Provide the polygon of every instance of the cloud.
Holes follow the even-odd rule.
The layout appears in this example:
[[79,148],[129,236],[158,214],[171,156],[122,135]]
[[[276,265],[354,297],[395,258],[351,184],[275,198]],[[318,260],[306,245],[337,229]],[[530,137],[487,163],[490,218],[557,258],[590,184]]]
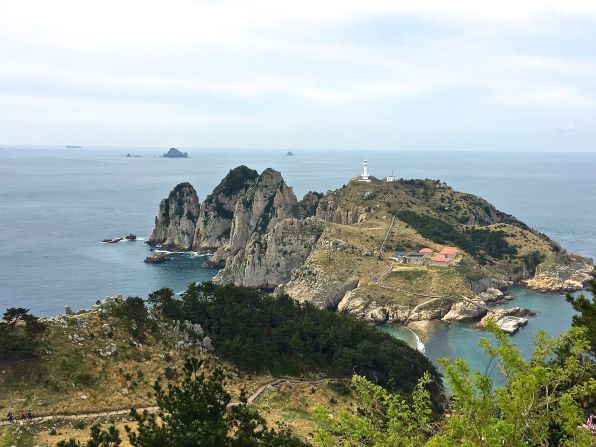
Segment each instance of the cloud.
[[557,126],[556,129],[558,130],[568,132],[574,132],[579,130],[579,127],[573,122],[569,122],[565,124],[560,126]]
[[[210,142],[222,136],[221,146],[256,146],[253,133],[242,135],[237,129],[251,126],[270,135],[269,145],[286,144],[282,139],[292,135],[296,144],[323,145],[315,140],[321,136],[337,145],[367,144],[370,134],[397,142],[409,131],[411,140],[431,129],[444,129],[437,142],[449,137],[455,146],[460,127],[468,134],[486,134],[479,121],[484,117],[530,123],[526,132],[511,133],[511,138],[530,138],[536,112],[549,122],[560,122],[580,108],[588,119],[595,119],[596,89],[596,53],[576,29],[596,28],[596,2],[577,0],[537,0],[490,2],[429,0],[422,2],[390,0],[305,0],[299,3],[269,0],[240,1],[144,0],[85,2],[71,0],[0,2],[0,111],[10,119],[0,121],[0,135],[15,143],[29,138],[28,121],[57,138],[88,130],[92,122],[108,123],[115,139],[128,132],[138,144],[150,144],[157,128],[165,139],[200,122],[213,127]],[[201,127],[201,136],[209,137],[209,126]],[[580,56],[568,49],[584,48]]]

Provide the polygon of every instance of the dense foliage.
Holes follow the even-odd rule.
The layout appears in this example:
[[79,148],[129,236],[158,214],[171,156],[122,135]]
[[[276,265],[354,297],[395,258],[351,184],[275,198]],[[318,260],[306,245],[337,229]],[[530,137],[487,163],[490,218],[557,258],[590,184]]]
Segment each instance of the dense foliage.
[[[583,406],[596,394],[596,380],[594,374],[594,365],[586,354],[588,346],[583,329],[574,329],[556,339],[550,339],[540,332],[536,340],[536,349],[530,361],[524,360],[507,335],[493,326],[489,329],[496,335],[497,345],[493,347],[486,338],[480,343],[491,359],[485,374],[471,371],[465,362],[458,359],[452,364],[446,359],[441,360],[453,393],[453,404],[448,416],[436,421],[431,420],[429,393],[424,390],[427,380],[422,380],[410,400],[391,394],[359,377],[353,379],[358,408],[354,411],[343,411],[336,415],[325,409],[316,410],[318,426],[315,439],[319,447],[357,446],[384,447],[404,446],[415,447],[456,447],[586,446],[593,445],[594,439],[588,427],[584,426],[589,408]],[[500,386],[495,386],[491,377],[492,368],[497,368]]]
[[38,353],[41,342],[41,336],[47,329],[46,325],[37,318],[29,313],[29,309],[12,307],[6,310],[0,323],[0,359],[12,358],[10,359],[35,357]]
[[[225,377],[221,369],[216,369],[208,375],[205,371],[202,362],[196,359],[186,359],[184,366],[184,376],[180,383],[168,383],[165,389],[159,380],[154,385],[156,401],[159,408],[159,413],[139,412],[133,409],[130,414],[138,425],[134,428],[126,427],[129,442],[134,447],[306,447],[308,446],[290,433],[287,429],[277,430],[268,428],[265,420],[253,409],[248,406],[244,393],[240,395],[239,403],[234,404],[229,393],[225,389]],[[91,439],[83,446],[88,447],[114,447],[120,445],[121,441],[118,430],[113,426],[105,431],[94,425],[91,430]],[[58,443],[57,447],[78,447],[82,445],[73,439]]]
[[256,180],[259,175],[257,171],[251,169],[244,165],[241,165],[229,171],[228,173],[216,187],[211,194],[207,197],[206,201],[212,201],[212,199],[220,194],[226,197],[229,197],[237,193],[250,182]]
[[265,371],[280,374],[294,374],[318,370],[345,376],[358,373],[390,389],[411,392],[426,371],[430,371],[434,380],[432,385],[435,395],[439,396],[438,374],[432,364],[421,354],[404,343],[361,322],[340,316],[331,312],[318,309],[307,303],[299,303],[287,296],[274,297],[254,290],[232,286],[219,286],[212,283],[192,284],[179,300],[174,299],[171,293],[163,290],[155,292],[150,298],[169,318],[189,320],[200,324],[211,338],[217,353],[245,370],[260,372]]
[[491,259],[501,259],[508,255],[516,255],[517,249],[509,244],[505,239],[506,233],[502,231],[498,231],[474,227],[461,229],[441,219],[426,215],[405,210],[398,213],[398,218],[411,226],[425,238],[440,244],[450,244],[455,245],[476,258],[482,265]]
[[590,348],[592,355],[596,356],[596,280],[592,280],[590,283],[590,290],[592,294],[591,298],[583,293],[577,297],[575,297],[570,294],[567,295],[567,301],[571,303],[573,307],[580,314],[573,316],[573,326],[586,328],[588,339],[590,343]]
[[148,318],[149,315],[148,310],[143,299],[139,297],[128,297],[122,301],[117,301],[112,304],[109,311],[111,315],[119,319],[135,339],[142,342],[145,341],[148,332],[155,328],[154,322]]
[[90,439],[83,444],[74,439],[59,441],[56,445],[56,447],[117,447],[121,445],[122,441],[119,431],[114,426],[110,426],[107,430],[102,430],[99,425],[93,425],[90,430]]

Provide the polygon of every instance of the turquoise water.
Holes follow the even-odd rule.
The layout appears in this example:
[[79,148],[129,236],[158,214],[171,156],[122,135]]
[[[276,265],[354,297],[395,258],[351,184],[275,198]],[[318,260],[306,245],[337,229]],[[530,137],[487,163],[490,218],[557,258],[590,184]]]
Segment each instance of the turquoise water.
[[[528,324],[520,329],[517,333],[511,336],[513,343],[519,348],[526,359],[530,358],[532,353],[536,334],[541,330],[551,336],[555,337],[568,330],[571,325],[571,320],[575,312],[563,295],[547,294],[520,288],[513,288],[508,291],[516,298],[512,301],[496,307],[507,308],[518,306],[529,308],[537,312],[537,316],[529,318]],[[489,359],[479,347],[479,342],[482,336],[494,341],[494,337],[486,332],[471,328],[474,323],[462,324],[439,324],[424,344],[424,354],[436,363],[437,358],[464,358],[474,370],[485,371]],[[412,348],[417,348],[417,342],[408,329],[402,327],[380,328],[399,339],[405,340]]]
[[[166,286],[180,292],[191,282],[210,279],[216,271],[202,268],[204,258],[188,254],[174,254],[172,262],[156,265],[142,263],[149,251],[142,241],[101,244],[100,240],[133,233],[145,238],[150,233],[159,202],[179,182],[190,181],[203,200],[231,168],[243,164],[260,171],[268,166],[280,170],[299,198],[310,190],[325,191],[339,187],[360,172],[362,159],[368,158],[371,174],[381,177],[394,171],[398,177],[440,179],[457,189],[483,196],[502,210],[512,214],[558,241],[569,250],[596,258],[596,209],[593,205],[593,193],[596,189],[596,154],[540,153],[497,153],[366,151],[294,151],[295,157],[286,157],[286,150],[204,150],[179,148],[190,153],[190,159],[158,159],[166,148],[94,148],[70,149],[42,147],[24,148],[6,146],[0,153],[0,309],[24,305],[40,316],[62,313],[67,305],[75,309],[88,307],[98,299],[114,294],[146,296],[151,291]],[[532,331],[540,327],[556,332],[568,328],[572,309],[561,298],[519,291],[517,304],[537,309],[541,314],[513,338],[525,347],[530,345]],[[457,355],[476,359],[478,334],[464,326],[441,326],[426,344],[427,355],[432,358]],[[124,158],[127,152],[141,154],[142,158]]]

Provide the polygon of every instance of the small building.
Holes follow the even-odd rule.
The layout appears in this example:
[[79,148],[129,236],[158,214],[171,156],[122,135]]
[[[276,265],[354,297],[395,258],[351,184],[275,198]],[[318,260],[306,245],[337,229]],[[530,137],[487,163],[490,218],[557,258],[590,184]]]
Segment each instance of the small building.
[[433,266],[446,267],[450,265],[451,261],[451,259],[446,257],[440,256],[432,256],[429,261],[429,265]]
[[405,252],[396,252],[389,258],[399,263],[404,263],[406,262],[406,258],[407,256]]
[[359,179],[359,181],[364,182],[371,182],[371,180],[368,173],[368,163],[366,159],[365,159],[363,163],[363,172]]
[[406,263],[408,264],[419,265],[423,265],[425,260],[425,255],[420,253],[408,253],[406,256]]
[[395,176],[394,175],[392,171],[391,175],[386,176],[384,180],[386,181],[384,182],[395,182],[397,181],[397,177]]
[[445,247],[440,251],[439,256],[450,259],[450,260],[456,257],[459,253],[459,252],[456,248],[452,247]]
[[431,257],[433,253],[433,250],[430,248],[426,247],[419,250],[420,255],[421,254],[422,254],[426,257]]

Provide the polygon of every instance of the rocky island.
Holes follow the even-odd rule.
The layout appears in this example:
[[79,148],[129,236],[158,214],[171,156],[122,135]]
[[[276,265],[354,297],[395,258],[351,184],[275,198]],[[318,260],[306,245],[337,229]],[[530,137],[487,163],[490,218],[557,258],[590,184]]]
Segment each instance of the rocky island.
[[490,312],[486,305],[501,298],[503,289],[515,284],[542,291],[557,292],[582,289],[593,276],[593,261],[568,252],[555,242],[512,216],[498,210],[484,199],[456,191],[438,180],[385,180],[356,177],[340,188],[326,193],[309,192],[299,201],[279,172],[269,168],[259,174],[243,165],[230,171],[203,203],[190,183],[179,184],[161,203],[149,244],[177,250],[192,250],[212,254],[206,264],[222,268],[214,278],[215,283],[240,285],[288,295],[301,302],[306,302],[376,324],[389,323],[403,324],[431,320],[455,321],[478,320]]
[[170,148],[168,152],[163,154],[164,159],[165,158],[188,158],[188,153],[179,151],[178,149],[174,148]]

